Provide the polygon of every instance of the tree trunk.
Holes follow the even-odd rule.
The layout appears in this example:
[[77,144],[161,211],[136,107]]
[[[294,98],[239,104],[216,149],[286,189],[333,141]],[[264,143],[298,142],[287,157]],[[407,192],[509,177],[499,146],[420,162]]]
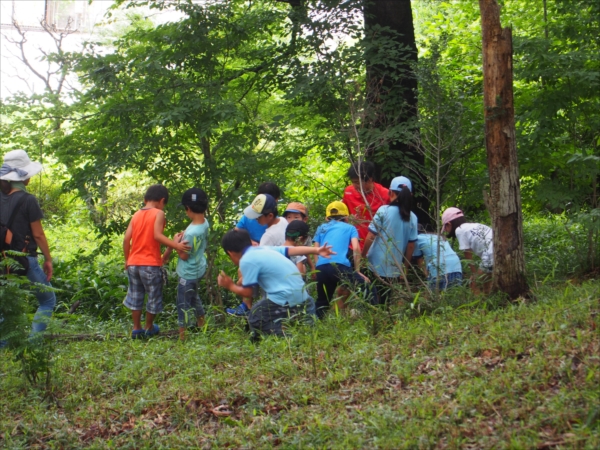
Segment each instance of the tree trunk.
[[[417,113],[417,81],[412,67],[417,61],[417,52],[410,0],[366,0],[364,10],[366,34],[368,40],[375,32],[373,26],[389,27],[392,31],[390,38],[405,49],[406,60],[397,61],[396,66],[372,64],[367,60],[367,106],[372,112],[368,117],[370,129],[377,129],[382,136],[386,136],[386,128],[390,129],[400,123],[408,124],[408,137],[393,138],[381,144],[371,144],[367,151],[367,158],[375,163],[378,175],[377,181],[387,188],[393,176],[404,175],[412,179],[415,192],[416,214],[420,223],[432,223],[428,213],[430,201],[418,192],[424,191],[418,186],[424,186],[421,168],[424,163],[424,157],[415,147],[413,143]],[[403,163],[406,159],[410,160],[412,170],[402,169]]]
[[528,293],[528,287],[525,276],[521,199],[515,133],[513,96],[512,53],[511,28],[501,28],[500,19],[500,8],[496,0],[479,0],[482,22],[485,126],[487,155],[490,180],[490,207],[494,236],[494,273],[493,290],[505,292],[513,300]]

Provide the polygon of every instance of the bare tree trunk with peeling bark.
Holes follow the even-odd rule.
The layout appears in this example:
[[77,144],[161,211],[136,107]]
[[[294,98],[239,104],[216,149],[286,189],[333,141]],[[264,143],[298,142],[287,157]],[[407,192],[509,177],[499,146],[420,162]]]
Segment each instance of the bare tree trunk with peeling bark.
[[510,28],[502,28],[500,21],[500,8],[496,0],[479,0],[482,22],[484,97],[486,145],[490,180],[490,194],[489,203],[494,235],[494,257],[493,290],[505,292],[512,299],[527,295],[529,289],[525,275],[521,198],[515,132],[513,93],[512,50],[512,34]]

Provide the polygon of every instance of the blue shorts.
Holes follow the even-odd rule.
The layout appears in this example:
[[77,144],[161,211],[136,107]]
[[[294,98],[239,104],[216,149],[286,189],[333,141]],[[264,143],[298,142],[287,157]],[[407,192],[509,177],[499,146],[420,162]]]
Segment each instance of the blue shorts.
[[148,297],[146,307],[147,312],[153,314],[157,314],[163,311],[163,303],[162,292],[163,282],[161,266],[129,266],[127,269],[129,280],[129,285],[127,294],[123,303],[128,309],[137,311],[143,309],[145,293]]
[[200,280],[187,280],[180,278],[177,291],[177,305],[178,323],[179,327],[183,327],[195,325],[197,324],[197,318],[205,316],[205,312],[200,298],[198,294],[198,287]]
[[428,280],[429,286],[430,289],[435,290],[436,288],[436,283],[439,282],[439,289],[444,290],[450,287],[456,286],[460,286],[462,283],[463,276],[462,272],[448,273],[450,274],[439,275],[439,277],[433,277]]

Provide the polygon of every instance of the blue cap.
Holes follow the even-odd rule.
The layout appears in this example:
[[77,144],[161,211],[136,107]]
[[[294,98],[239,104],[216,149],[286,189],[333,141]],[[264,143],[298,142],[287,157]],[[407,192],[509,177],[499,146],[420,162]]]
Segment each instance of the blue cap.
[[400,177],[395,177],[392,181],[390,185],[390,190],[399,191],[404,186],[406,186],[412,193],[412,185],[411,181],[407,178],[403,176],[398,176]]

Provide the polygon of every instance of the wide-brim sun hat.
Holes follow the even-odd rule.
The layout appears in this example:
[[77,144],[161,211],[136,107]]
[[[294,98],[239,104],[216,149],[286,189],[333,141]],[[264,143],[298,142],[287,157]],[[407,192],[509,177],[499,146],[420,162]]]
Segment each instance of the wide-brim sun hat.
[[24,150],[13,150],[4,155],[3,163],[0,169],[0,180],[11,181],[23,181],[28,179],[39,173],[43,170],[43,166],[38,162],[32,162]]

